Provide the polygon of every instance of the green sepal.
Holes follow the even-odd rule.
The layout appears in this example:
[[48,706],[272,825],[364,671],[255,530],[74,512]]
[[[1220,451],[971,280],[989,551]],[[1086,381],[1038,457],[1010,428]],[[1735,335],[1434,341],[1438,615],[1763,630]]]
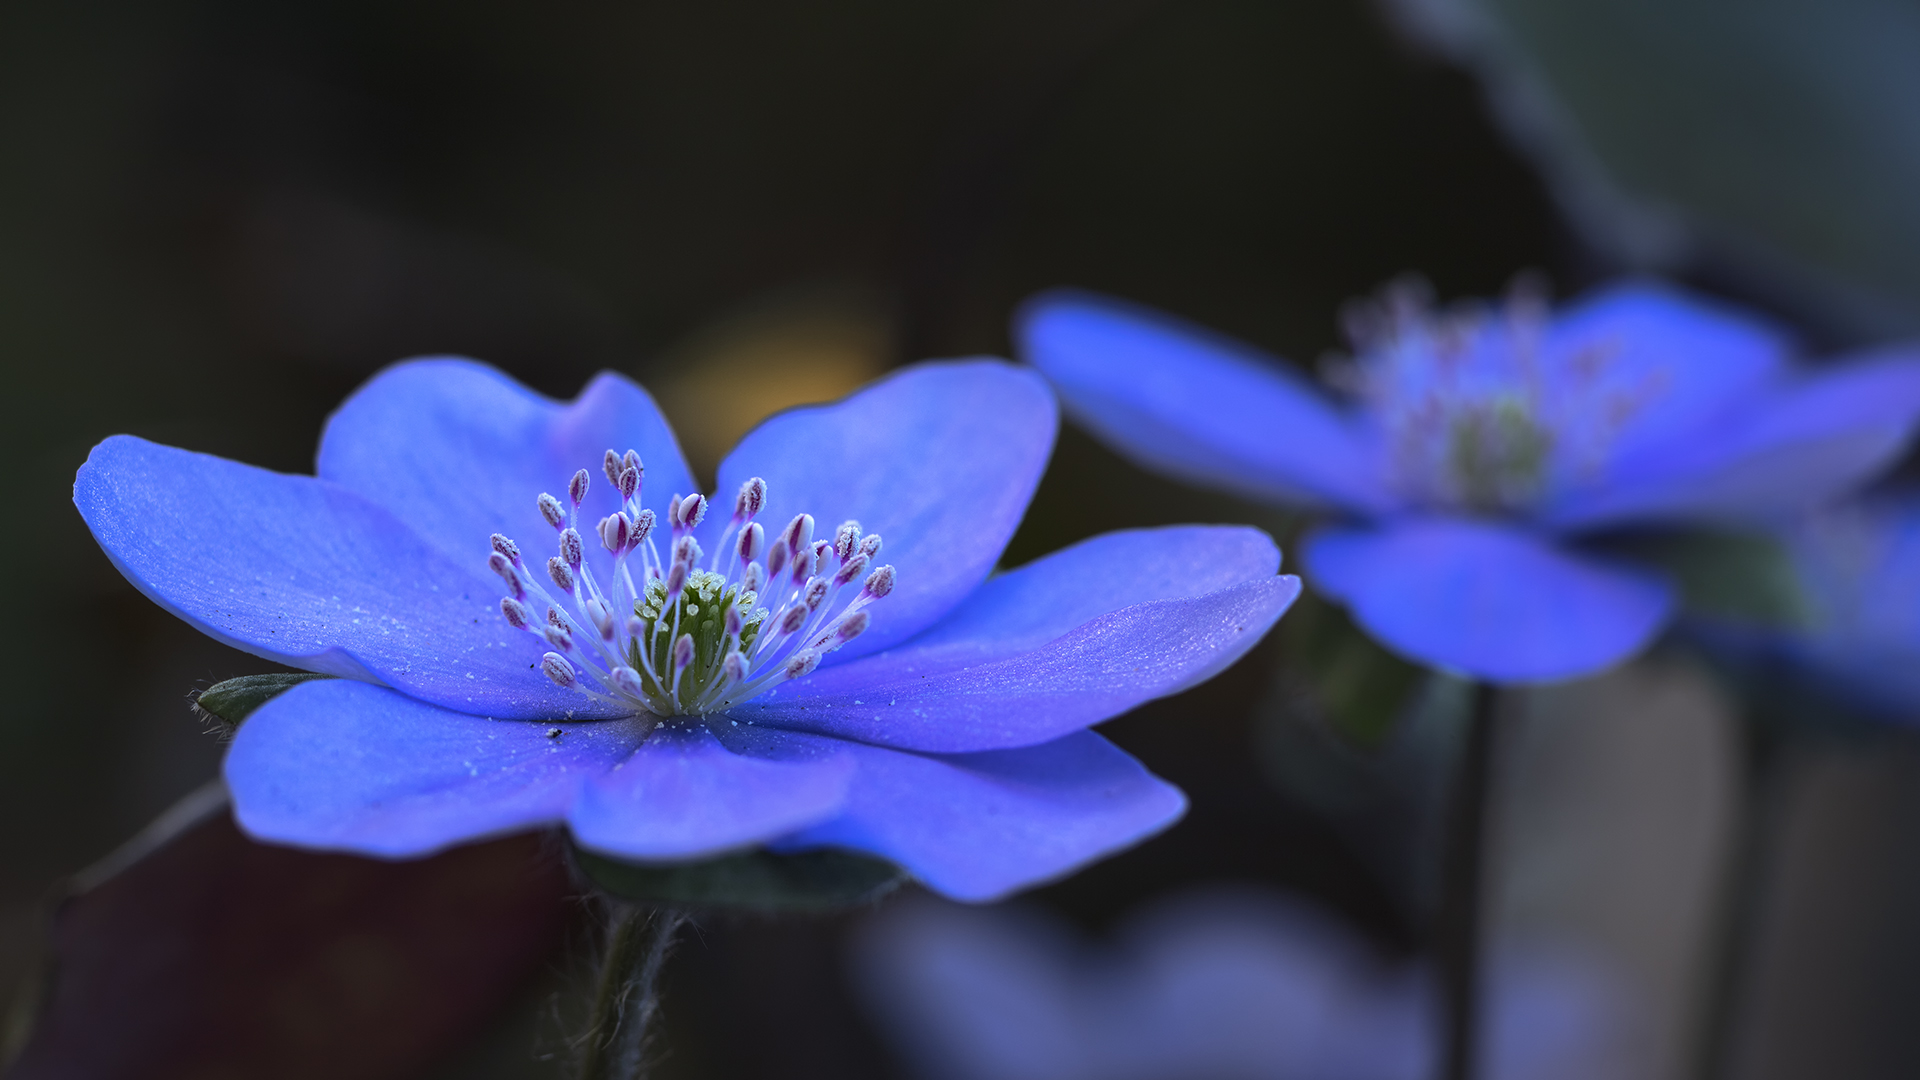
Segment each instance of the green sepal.
[[1689,615],[1781,627],[1805,626],[1811,612],[1789,552],[1779,540],[1763,534],[1707,530],[1692,531],[1626,536],[1597,545],[1608,554],[1617,555],[1659,570],[1677,587],[1681,608]]
[[247,675],[225,680],[199,693],[193,700],[196,710],[231,734],[258,707],[296,685],[313,680],[335,678],[330,675],[302,672]]
[[575,849],[575,862],[593,885],[613,896],[630,902],[687,909],[780,913],[826,913],[869,904],[907,881],[907,873],[892,863],[838,849],[819,849],[787,854],[755,849],[696,862],[667,864],[634,864]]

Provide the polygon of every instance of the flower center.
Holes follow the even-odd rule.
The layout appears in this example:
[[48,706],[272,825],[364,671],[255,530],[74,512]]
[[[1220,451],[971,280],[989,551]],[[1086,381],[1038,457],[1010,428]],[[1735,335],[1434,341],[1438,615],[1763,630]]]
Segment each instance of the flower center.
[[814,518],[800,513],[772,540],[755,518],[765,504],[767,484],[756,476],[740,486],[730,521],[710,559],[692,534],[708,512],[705,496],[674,496],[666,507],[670,534],[664,558],[654,536],[657,515],[639,505],[644,471],[638,454],[607,451],[603,465],[623,501],[620,510],[598,522],[593,531],[613,558],[611,580],[601,583],[587,560],[577,516],[591,480],[583,468],[568,485],[566,503],[545,492],[537,500],[543,517],[558,531],[559,551],[544,567],[553,593],[528,570],[514,541],[495,533],[488,565],[506,581],[510,595],[500,602],[507,623],[543,639],[551,648],[539,665],[551,681],[633,715],[706,715],[740,704],[778,683],[809,674],[823,656],[863,633],[869,625],[868,605],[892,592],[896,572],[891,565],[874,566],[882,539],[848,520],[828,539],[814,540]]
[[1418,504],[1476,512],[1503,512],[1524,508],[1571,471],[1599,467],[1619,431],[1660,389],[1659,375],[1632,380],[1612,362],[1616,351],[1608,341],[1554,351],[1543,347],[1551,315],[1542,295],[1522,283],[1497,307],[1435,311],[1424,287],[1403,282],[1389,288],[1379,300],[1349,307],[1345,322],[1357,356],[1330,367],[1329,380],[1361,397],[1386,436],[1388,482],[1402,496]]

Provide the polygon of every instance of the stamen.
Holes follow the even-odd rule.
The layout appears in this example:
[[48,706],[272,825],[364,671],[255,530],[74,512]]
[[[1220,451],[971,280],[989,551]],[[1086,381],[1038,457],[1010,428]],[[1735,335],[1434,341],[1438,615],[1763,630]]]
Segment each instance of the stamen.
[[[506,582],[510,595],[501,600],[502,616],[511,628],[535,634],[550,648],[539,665],[551,681],[634,715],[704,714],[726,710],[780,682],[812,672],[823,656],[868,630],[872,620],[865,607],[893,590],[894,570],[889,566],[870,570],[881,541],[848,520],[828,539],[813,540],[814,518],[797,514],[775,538],[755,518],[767,501],[767,483],[757,476],[742,484],[710,568],[701,570],[702,546],[692,534],[709,509],[704,495],[675,496],[666,509],[674,534],[665,562],[649,539],[657,521],[654,510],[638,506],[642,469],[636,452],[607,452],[602,468],[621,493],[625,505],[598,522],[595,530],[612,561],[594,566],[575,522],[590,481],[583,469],[567,485],[571,509],[547,493],[537,500],[543,518],[558,529],[558,553],[545,564],[555,595],[526,573],[518,545],[502,534],[491,536],[488,564]],[[537,600],[547,608],[545,625],[536,625],[530,605]],[[865,587],[848,602],[843,591],[865,574]]]

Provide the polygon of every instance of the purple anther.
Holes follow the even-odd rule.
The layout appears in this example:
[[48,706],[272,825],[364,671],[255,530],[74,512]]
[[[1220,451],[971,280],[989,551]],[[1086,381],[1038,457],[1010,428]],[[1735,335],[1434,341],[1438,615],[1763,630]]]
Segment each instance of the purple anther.
[[703,495],[697,493],[688,496],[680,503],[681,524],[684,529],[691,529],[697,527],[704,519],[707,509],[707,498]]
[[645,630],[645,623],[637,616],[629,616],[626,621],[625,628],[628,635],[634,638],[640,638]]
[[726,610],[724,618],[724,626],[726,634],[733,637],[738,637],[744,627],[744,619],[737,605],[729,605]]
[[511,562],[517,565],[520,561],[520,552],[517,546],[512,540],[500,533],[493,533],[490,539],[493,550],[504,556]]
[[833,541],[833,551],[839,561],[845,563],[854,556],[861,539],[861,530],[858,521],[850,520],[841,524],[836,531]]
[[726,683],[736,683],[745,679],[747,672],[747,664],[746,659],[740,651],[735,650],[728,653],[721,664],[721,673]]
[[758,559],[765,546],[765,536],[763,527],[757,522],[748,523],[741,531],[737,543],[737,554],[742,563],[753,563]]
[[866,556],[855,553],[852,559],[843,566],[833,577],[833,581],[836,588],[845,587],[866,572],[870,563]]
[[582,504],[590,486],[590,477],[586,469],[580,469],[574,475],[568,485],[569,497],[574,508],[578,509]]
[[810,577],[818,573],[831,549],[831,542],[822,539],[800,552],[790,569],[790,577],[795,585],[801,585]]
[[817,610],[828,594],[829,588],[827,579],[820,577],[812,577],[806,584],[803,595],[803,601],[809,611]]
[[895,568],[889,563],[876,568],[868,577],[863,588],[863,594],[876,599],[885,597],[893,590],[896,576]]
[[804,605],[796,604],[783,611],[779,627],[781,633],[789,635],[797,632],[803,627],[810,612]]
[[616,483],[624,500],[632,500],[640,487],[641,475],[638,469],[624,469]]
[[700,549],[696,539],[691,536],[682,536],[673,543],[671,550],[671,561],[677,564],[684,564],[689,570],[699,562]]
[[877,558],[882,546],[882,538],[878,533],[866,535],[861,541],[858,550],[870,560]]
[[543,655],[541,662],[541,669],[554,683],[563,688],[573,688],[578,681],[574,668],[564,657],[556,653],[550,652]]
[[813,516],[803,513],[796,516],[782,532],[780,540],[787,547],[789,557],[796,557],[811,547],[814,522]]
[[609,675],[609,679],[618,690],[633,698],[643,698],[644,688],[640,674],[632,668],[624,665],[615,667]]
[[623,554],[631,534],[630,524],[624,514],[616,513],[601,520],[598,525],[599,535],[605,548],[616,555]]
[[669,527],[677,533],[682,527],[681,511],[682,497],[677,495],[671,497],[668,505],[667,512]]
[[844,644],[858,636],[866,630],[870,624],[870,614],[865,611],[856,611],[841,621],[834,635],[840,643]]
[[556,607],[549,605],[546,613],[547,623],[551,626],[570,632],[570,626],[567,620]]
[[777,538],[766,554],[765,565],[770,577],[778,576],[786,565],[789,553],[784,537]]
[[742,574],[742,587],[744,591],[758,593],[765,584],[764,568],[758,563],[749,563]]
[[547,493],[542,493],[538,499],[538,507],[544,519],[553,527],[557,529],[565,527],[567,517],[565,509],[558,499]]
[[598,598],[589,598],[583,606],[588,618],[600,633],[603,640],[612,641],[615,633],[615,624],[612,614]]
[[668,571],[666,578],[666,598],[668,603],[676,602],[684,589],[688,572],[687,566],[679,561],[675,561]]
[[656,514],[650,509],[643,509],[634,517],[632,527],[633,533],[629,541],[629,545],[636,548],[647,540],[654,528],[656,520]]
[[569,527],[562,531],[559,538],[559,549],[563,560],[574,570],[580,569],[584,555],[584,546],[582,538],[576,529]]
[[603,454],[603,472],[609,482],[617,486],[624,469],[624,465],[620,456],[615,450],[609,448]]
[[549,575],[555,585],[565,593],[572,594],[575,590],[576,580],[571,570],[559,556],[549,558],[548,566]]
[[767,492],[767,485],[763,478],[755,476],[743,483],[737,495],[734,516],[737,521],[750,521],[760,513],[764,506]]
[[506,582],[509,591],[515,600],[524,600],[526,595],[524,584],[507,557],[496,551],[489,554],[488,566]]
[[629,449],[622,458],[622,463],[624,467],[637,473],[644,479],[644,465],[640,456],[635,449]]
[[794,679],[802,677],[810,673],[818,666],[820,655],[812,650],[803,650],[798,652],[787,661],[784,671],[785,676],[789,679]]
[[552,625],[548,625],[542,629],[542,634],[549,644],[561,652],[571,651],[573,644],[571,633],[566,629]]
[[693,636],[689,633],[684,633],[674,643],[671,656],[672,662],[676,670],[681,670],[687,667],[693,660],[695,648]]
[[515,599],[508,597],[501,600],[500,606],[503,616],[512,628],[519,630],[529,628],[531,617],[525,606]]

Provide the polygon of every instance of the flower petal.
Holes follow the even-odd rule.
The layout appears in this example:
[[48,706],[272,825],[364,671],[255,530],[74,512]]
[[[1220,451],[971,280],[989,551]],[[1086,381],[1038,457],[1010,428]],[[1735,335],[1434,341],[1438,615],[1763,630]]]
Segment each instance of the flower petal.
[[1635,280],[1594,292],[1559,312],[1548,333],[1544,348],[1556,357],[1587,352],[1601,365],[1608,385],[1642,389],[1612,439],[1612,455],[1624,458],[1694,431],[1759,393],[1787,373],[1792,343],[1785,331],[1761,318],[1654,281]]
[[749,434],[720,467],[716,512],[708,518],[708,535],[718,534],[740,483],[757,474],[768,482],[768,502],[762,518],[771,534],[801,512],[815,516],[817,537],[826,538],[842,520],[853,519],[884,538],[880,560],[898,567],[896,590],[874,611],[873,628],[835,656],[836,663],[901,642],[942,616],[984,579],[1022,517],[1049,456],[1057,426],[1055,404],[1045,382],[1030,372],[998,360],[919,364],[903,370],[835,404],[797,409],[773,417]]
[[457,562],[484,565],[490,534],[499,531],[529,546],[528,557],[551,555],[551,530],[537,510],[536,497],[544,491],[564,498],[568,479],[580,468],[588,469],[594,485],[581,512],[589,524],[612,512],[619,500],[600,469],[605,450],[637,450],[645,466],[644,502],[664,520],[667,497],[696,490],[674,435],[647,392],[621,375],[604,371],[572,403],[562,404],[535,393],[491,367],[463,358],[413,360],[387,368],[354,393],[329,419],[318,455],[318,474],[384,506]]
[[388,689],[347,679],[302,683],[257,709],[242,725],[225,759],[224,773],[241,827],[258,839],[304,847],[350,851],[382,857],[414,857],[484,837],[563,821],[582,782],[627,758],[639,744],[645,730],[630,720],[561,725],[564,735],[548,738],[549,724],[485,719],[436,707]]
[[1423,519],[1390,524],[1379,529],[1329,528],[1310,536],[1305,553],[1309,576],[1320,591],[1347,605],[1358,622],[1383,644],[1417,661],[1499,683],[1551,681],[1595,673],[1628,658],[1647,644],[1668,618],[1674,601],[1668,586],[1646,574],[1562,551],[1536,536],[1491,523],[1449,519]]
[[1754,520],[1799,511],[1846,493],[1890,465],[1911,444],[1920,410],[1920,347],[1889,349],[1782,386],[1743,407],[1737,414],[1631,459],[1621,458],[1603,479],[1586,490],[1572,492],[1545,510],[1544,521],[1559,529],[1583,529],[1630,520]]
[[[784,850],[834,845],[869,852],[899,863],[935,891],[963,901],[988,901],[1065,875],[1090,862],[1129,847],[1169,826],[1185,812],[1186,800],[1179,790],[1150,774],[1135,759],[1092,732],[1077,732],[1040,746],[962,755],[922,755],[857,744],[842,744],[859,765],[840,815],[781,842]],[[817,737],[788,732],[784,737],[797,742],[827,742]]]
[[[952,634],[942,624],[923,639],[868,659],[821,671],[729,711],[743,721],[906,749],[953,753],[1033,745],[1049,741],[1202,682],[1235,662],[1260,639],[1299,594],[1298,578],[1267,575],[1202,595],[1179,595],[1177,576],[1162,580],[1173,597],[1146,599],[1098,615],[1055,637],[1056,621],[1022,602],[1045,603],[1060,582],[1070,582],[1115,550],[1139,544],[1138,535],[1113,542],[1094,541],[991,582],[977,612],[971,601],[954,615]],[[992,637],[994,614],[1006,613],[1009,638],[1003,642]],[[1124,602],[1124,587],[1106,594]]]
[[385,683],[428,702],[471,713],[516,718],[593,714],[586,698],[558,688],[530,669],[544,650],[539,641],[508,629],[498,610],[499,581],[451,562],[391,514],[354,493],[316,478],[281,474],[119,435],[96,447],[76,477],[73,499],[101,546],[126,578],[157,603],[215,639],[259,656],[306,669]]
[[769,740],[762,732],[729,733],[724,745],[701,719],[678,718],[660,727],[626,762],[589,780],[567,819],[580,845],[610,855],[643,860],[685,860],[770,840],[831,817],[842,807],[856,763],[833,744]]
[[1058,289],[1028,300],[1016,318],[1015,333],[1023,357],[1052,379],[1072,417],[1141,465],[1189,481],[1259,498],[1380,513],[1392,503],[1376,470],[1376,456],[1352,421],[1277,359],[1206,329],[1139,306],[1085,292]]

